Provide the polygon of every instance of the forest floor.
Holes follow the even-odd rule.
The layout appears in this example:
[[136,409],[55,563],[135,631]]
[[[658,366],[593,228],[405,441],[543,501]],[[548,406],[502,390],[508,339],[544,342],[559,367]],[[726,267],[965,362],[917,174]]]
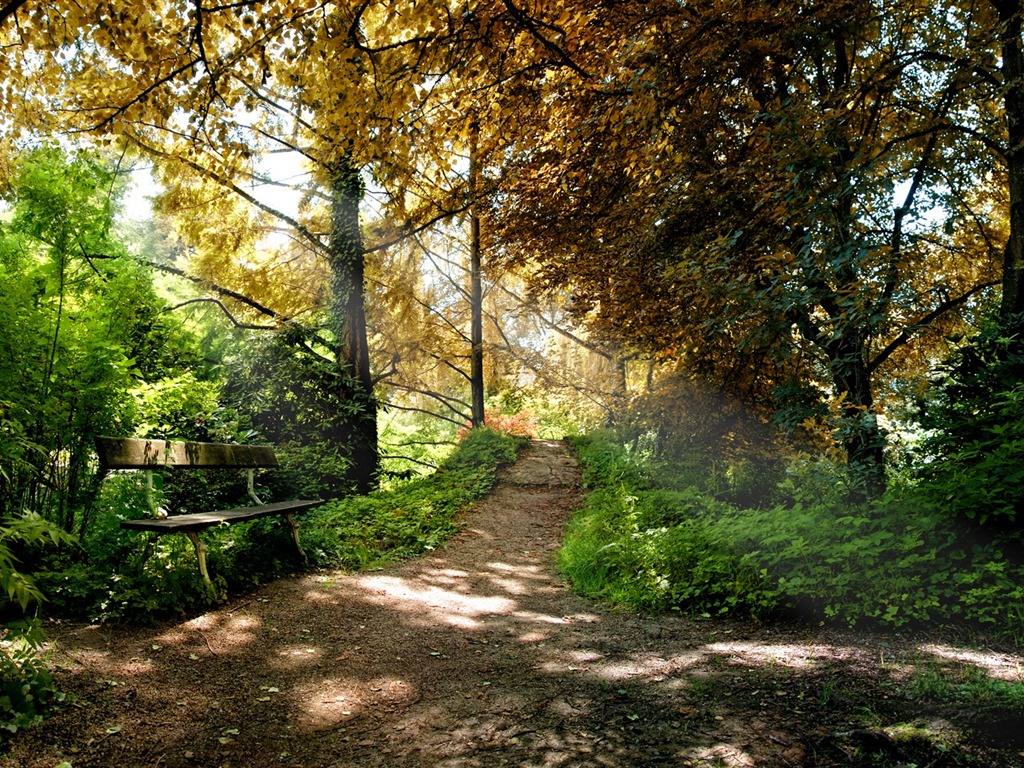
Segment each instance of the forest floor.
[[452,768],[591,766],[901,766],[1024,766],[1024,722],[1010,710],[951,701],[932,703],[909,695],[922,671],[969,667],[1006,680],[1021,680],[1021,655],[948,633],[869,634],[792,623],[771,625],[673,615],[644,616],[608,607],[571,593],[553,566],[564,525],[581,500],[577,467],[563,445],[536,440],[443,549],[389,570],[361,574],[319,573],[274,582],[192,620],[147,629],[51,622],[47,627],[59,685],[75,697],[50,719],[7,740],[0,761],[1,768],[72,768],[434,766]]

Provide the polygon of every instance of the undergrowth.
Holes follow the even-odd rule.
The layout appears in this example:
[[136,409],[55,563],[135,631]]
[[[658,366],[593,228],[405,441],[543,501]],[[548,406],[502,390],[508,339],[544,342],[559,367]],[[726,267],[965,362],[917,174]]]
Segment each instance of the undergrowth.
[[0,726],[1,732],[13,733],[44,718],[54,706],[65,699],[65,694],[57,688],[47,664],[48,658],[43,649],[43,635],[37,620],[8,623],[0,631]]
[[1024,570],[1017,538],[994,535],[944,514],[909,487],[896,487],[877,502],[850,504],[841,470],[818,463],[793,463],[760,507],[740,507],[698,484],[680,486],[671,466],[651,467],[604,435],[575,439],[589,493],[584,506],[572,523],[560,555],[560,566],[578,591],[642,609],[679,609],[707,615],[734,613],[758,618],[787,615],[813,620],[892,627],[925,622],[964,622],[986,626],[996,633],[1019,641],[1024,635]]
[[356,569],[374,568],[436,548],[460,527],[459,514],[492,489],[496,481],[498,468],[513,461],[526,440],[485,428],[468,432],[455,451],[435,473],[415,479],[397,489],[332,502],[308,514],[303,536],[304,548],[315,565]]

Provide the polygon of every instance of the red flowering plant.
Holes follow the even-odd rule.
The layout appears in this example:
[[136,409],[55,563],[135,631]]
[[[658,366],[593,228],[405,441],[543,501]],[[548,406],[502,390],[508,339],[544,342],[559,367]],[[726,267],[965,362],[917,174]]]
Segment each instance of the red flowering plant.
[[[485,413],[485,426],[494,430],[514,437],[533,438],[539,437],[537,418],[528,410],[523,410],[516,414],[506,414],[494,409],[487,409]],[[462,440],[471,429],[471,423],[458,430],[457,439]]]

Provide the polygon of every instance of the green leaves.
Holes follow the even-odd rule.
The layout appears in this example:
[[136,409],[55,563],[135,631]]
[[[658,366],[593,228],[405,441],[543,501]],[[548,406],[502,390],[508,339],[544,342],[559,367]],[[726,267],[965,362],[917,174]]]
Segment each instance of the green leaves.
[[159,316],[161,308],[146,273],[122,256],[124,249],[112,235],[117,183],[112,167],[91,153],[67,153],[45,146],[22,157],[7,197],[11,206],[11,223],[0,232],[0,279],[6,288],[0,296],[0,324],[6,329],[0,343],[0,391],[4,392],[0,421],[0,508],[36,511],[67,532],[84,526],[87,518],[89,461],[93,434],[129,431],[134,401],[128,393],[138,379],[150,380],[166,375],[169,367],[187,359],[170,322]]
[[6,625],[0,629],[0,688],[0,727],[13,733],[38,721],[50,711],[54,705],[64,700],[66,695],[56,688],[42,651],[43,635],[38,622],[25,622]]
[[920,465],[918,473],[926,493],[939,505],[957,515],[1000,530],[1013,523],[1024,511],[1024,472],[1021,461],[1024,449],[1024,351],[1019,340],[1004,337],[998,324],[990,324],[976,337],[960,348],[938,371],[938,380],[927,400],[920,404],[919,418],[929,431],[918,452]]
[[[927,505],[927,499],[904,487],[870,504],[850,505],[839,495],[816,493],[822,481],[795,461],[790,467],[788,481],[778,490],[812,497],[757,509],[726,504],[697,489],[672,493],[649,487],[656,474],[638,484],[621,484],[607,459],[609,446],[592,439],[577,442],[591,489],[584,506],[572,522],[558,562],[577,590],[643,608],[682,608],[706,614],[739,612],[757,617],[796,611],[805,619],[829,619],[852,625],[865,622],[896,627],[914,622],[963,620],[987,624],[1007,634],[1024,632],[1024,619],[1018,607],[1024,591],[1024,564],[1008,558],[1014,543],[996,540],[986,547],[976,546],[972,533]],[[621,452],[619,462],[640,469],[635,461]]]
[[74,539],[55,526],[36,515],[30,514],[24,517],[11,519],[4,524],[0,524],[0,592],[6,595],[6,599],[18,603],[24,611],[33,602],[43,597],[30,577],[19,571],[19,563],[12,550],[25,546],[32,547],[49,544],[71,543]]
[[484,428],[472,430],[436,473],[418,478],[391,491],[383,491],[330,503],[306,516],[315,525],[304,527],[303,536],[307,549],[322,565],[340,565],[360,569],[411,556],[436,547],[458,529],[457,515],[493,488],[499,467],[513,461],[525,441]]

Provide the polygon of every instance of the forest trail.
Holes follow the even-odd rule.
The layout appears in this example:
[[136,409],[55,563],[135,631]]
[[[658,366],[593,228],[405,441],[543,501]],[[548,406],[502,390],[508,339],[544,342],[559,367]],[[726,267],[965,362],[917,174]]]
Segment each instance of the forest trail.
[[695,621],[676,615],[645,617],[610,609],[569,592],[553,565],[566,520],[582,500],[577,466],[562,444],[535,440],[490,495],[468,516],[465,529],[435,553],[385,571],[358,574],[320,573],[275,582],[196,619],[151,629],[60,624],[49,627],[60,684],[78,699],[43,724],[11,739],[1,768],[52,768],[66,762],[75,768],[119,768],[423,766],[458,768],[588,766],[757,766],[840,765],[827,760],[847,754],[835,734],[851,729],[849,714],[867,698],[881,701],[893,671],[882,669],[901,652],[900,638],[860,636],[796,627],[782,628],[728,621]]

